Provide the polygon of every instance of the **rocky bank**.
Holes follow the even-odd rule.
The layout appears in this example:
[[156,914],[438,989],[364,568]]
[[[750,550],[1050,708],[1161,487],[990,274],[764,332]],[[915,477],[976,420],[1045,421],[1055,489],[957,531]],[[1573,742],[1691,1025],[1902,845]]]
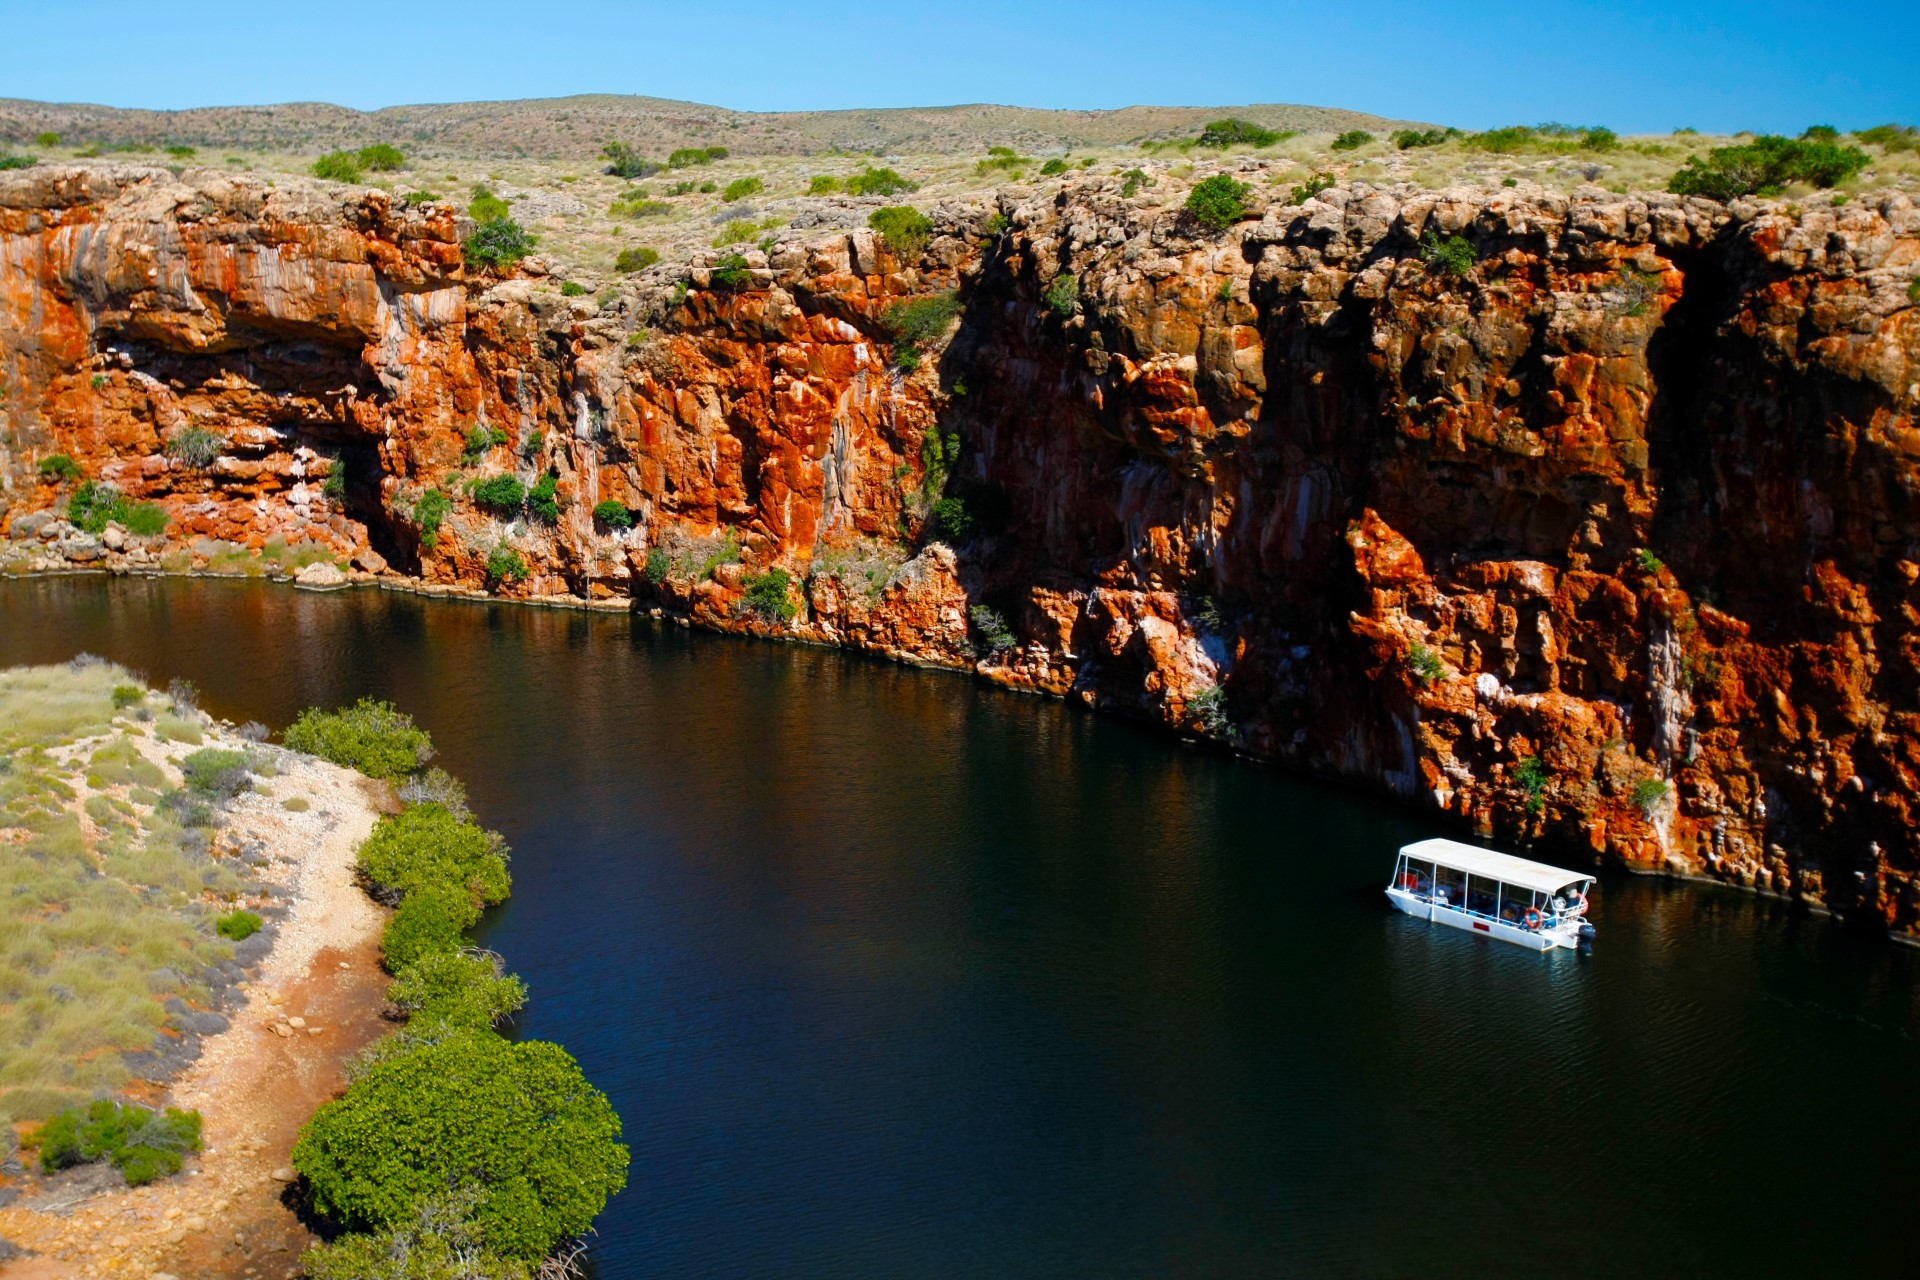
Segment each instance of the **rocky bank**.
[[[1359,783],[1550,855],[1717,877],[1804,899],[1874,927],[1920,933],[1920,429],[1920,210],[1899,194],[1810,207],[1575,192],[1336,188],[1211,233],[1099,176],[936,210],[926,246],[896,254],[869,232],[792,228],[745,256],[745,280],[667,266],[565,297],[539,261],[507,280],[463,268],[456,213],[371,191],[264,184],[211,171],[45,166],[0,175],[0,517],[14,571],[84,566],[153,571],[211,565],[236,547],[318,542],[369,574],[478,591],[506,546],[529,570],[490,582],[499,595],[636,604],[709,626],[848,645],[1145,717],[1302,770]],[[85,472],[171,514],[163,536],[81,535],[59,517],[74,484],[38,466],[64,452]],[[488,512],[463,485],[503,473],[557,477],[558,518]],[[951,290],[964,310],[916,360],[895,345],[890,307]],[[165,441],[192,426],[223,436],[221,457],[201,469],[167,455]],[[790,620],[746,605],[748,584],[775,567],[791,574]],[[1423,239],[1455,236],[1472,245],[1474,265],[1457,275],[1425,261]],[[453,500],[436,529],[419,500],[437,486]],[[592,516],[609,499],[632,513],[627,530]]]

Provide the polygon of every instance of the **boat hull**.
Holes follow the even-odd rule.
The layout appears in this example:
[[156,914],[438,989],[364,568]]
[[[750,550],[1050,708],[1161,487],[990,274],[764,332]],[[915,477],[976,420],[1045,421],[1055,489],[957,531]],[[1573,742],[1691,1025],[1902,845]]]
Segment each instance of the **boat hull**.
[[1499,920],[1493,920],[1435,903],[1419,895],[1398,889],[1387,889],[1386,893],[1395,908],[1408,915],[1477,935],[1490,938],[1537,951],[1546,951],[1558,947],[1575,948],[1578,942],[1577,929],[1555,931],[1531,930]]

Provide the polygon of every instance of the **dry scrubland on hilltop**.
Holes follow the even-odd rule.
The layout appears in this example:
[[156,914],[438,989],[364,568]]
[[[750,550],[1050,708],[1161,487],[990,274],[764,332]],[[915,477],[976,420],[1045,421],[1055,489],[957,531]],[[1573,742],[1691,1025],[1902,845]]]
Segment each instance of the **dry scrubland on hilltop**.
[[[1718,199],[1661,190],[1691,154],[1733,139],[1617,139],[1595,130],[1268,139],[1244,132],[1221,149],[1183,143],[1049,157],[1017,147],[957,156],[712,156],[697,135],[676,167],[616,183],[587,155],[577,167],[411,160],[389,183],[481,177],[543,240],[532,258],[482,270],[473,204],[184,161],[171,170],[105,156],[0,174],[6,570],[234,571],[319,553],[396,584],[524,599],[641,607],[715,628],[841,644],[1082,700],[1311,771],[1360,781],[1493,836],[1645,869],[1720,876],[1907,933],[1920,932],[1920,435],[1920,229],[1912,133],[1806,140],[1796,162],[1844,161],[1841,174],[1777,173],[1777,195]],[[614,246],[662,248],[660,262],[612,272]],[[802,193],[855,177],[890,194]],[[1757,141],[1726,157],[1741,164],[1785,153]]]

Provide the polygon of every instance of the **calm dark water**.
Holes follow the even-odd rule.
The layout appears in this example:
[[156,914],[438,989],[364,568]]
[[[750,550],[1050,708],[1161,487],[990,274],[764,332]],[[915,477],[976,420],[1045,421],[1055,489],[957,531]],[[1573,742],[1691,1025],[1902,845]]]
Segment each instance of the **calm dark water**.
[[514,849],[515,896],[485,924],[485,937],[532,986],[523,1032],[564,1042],[623,1112],[634,1153],[631,1187],[604,1214],[595,1248],[600,1277],[1173,1277],[1910,1273],[1909,1218],[1920,1199],[1916,952],[1857,942],[1776,905],[1728,892],[1609,878],[1599,894],[1597,951],[1540,957],[1392,915],[1380,893],[1396,845],[1441,829],[1378,804],[1048,702],[836,653],[697,635],[644,621],[359,593],[318,596],[254,584],[86,580],[0,582],[0,665],[100,652],[164,681],[192,678],[215,713],[283,726],[302,707],[376,693],[415,714]]

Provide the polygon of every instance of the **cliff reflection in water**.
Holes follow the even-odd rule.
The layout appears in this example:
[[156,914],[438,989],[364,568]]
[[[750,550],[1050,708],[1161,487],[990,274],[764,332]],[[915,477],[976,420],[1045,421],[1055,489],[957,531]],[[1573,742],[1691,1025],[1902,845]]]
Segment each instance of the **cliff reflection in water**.
[[1610,876],[1601,887],[1592,957],[1501,949],[1389,914],[1379,894],[1396,844],[1441,830],[1363,799],[1046,701],[838,653],[688,634],[634,618],[441,603],[371,592],[316,596],[258,584],[84,579],[0,582],[0,663],[55,660],[84,649],[200,686],[215,713],[284,725],[302,705],[388,696],[420,718],[514,852],[515,895],[484,936],[533,990],[524,1030],[565,1043],[616,1100],[634,1148],[633,1185],[608,1208],[595,1246],[600,1276],[1121,1276],[1480,1272],[1486,1251],[1442,1241],[1547,1241],[1583,1275],[1849,1273],[1889,1266],[1915,1194],[1916,958],[1735,891]]

